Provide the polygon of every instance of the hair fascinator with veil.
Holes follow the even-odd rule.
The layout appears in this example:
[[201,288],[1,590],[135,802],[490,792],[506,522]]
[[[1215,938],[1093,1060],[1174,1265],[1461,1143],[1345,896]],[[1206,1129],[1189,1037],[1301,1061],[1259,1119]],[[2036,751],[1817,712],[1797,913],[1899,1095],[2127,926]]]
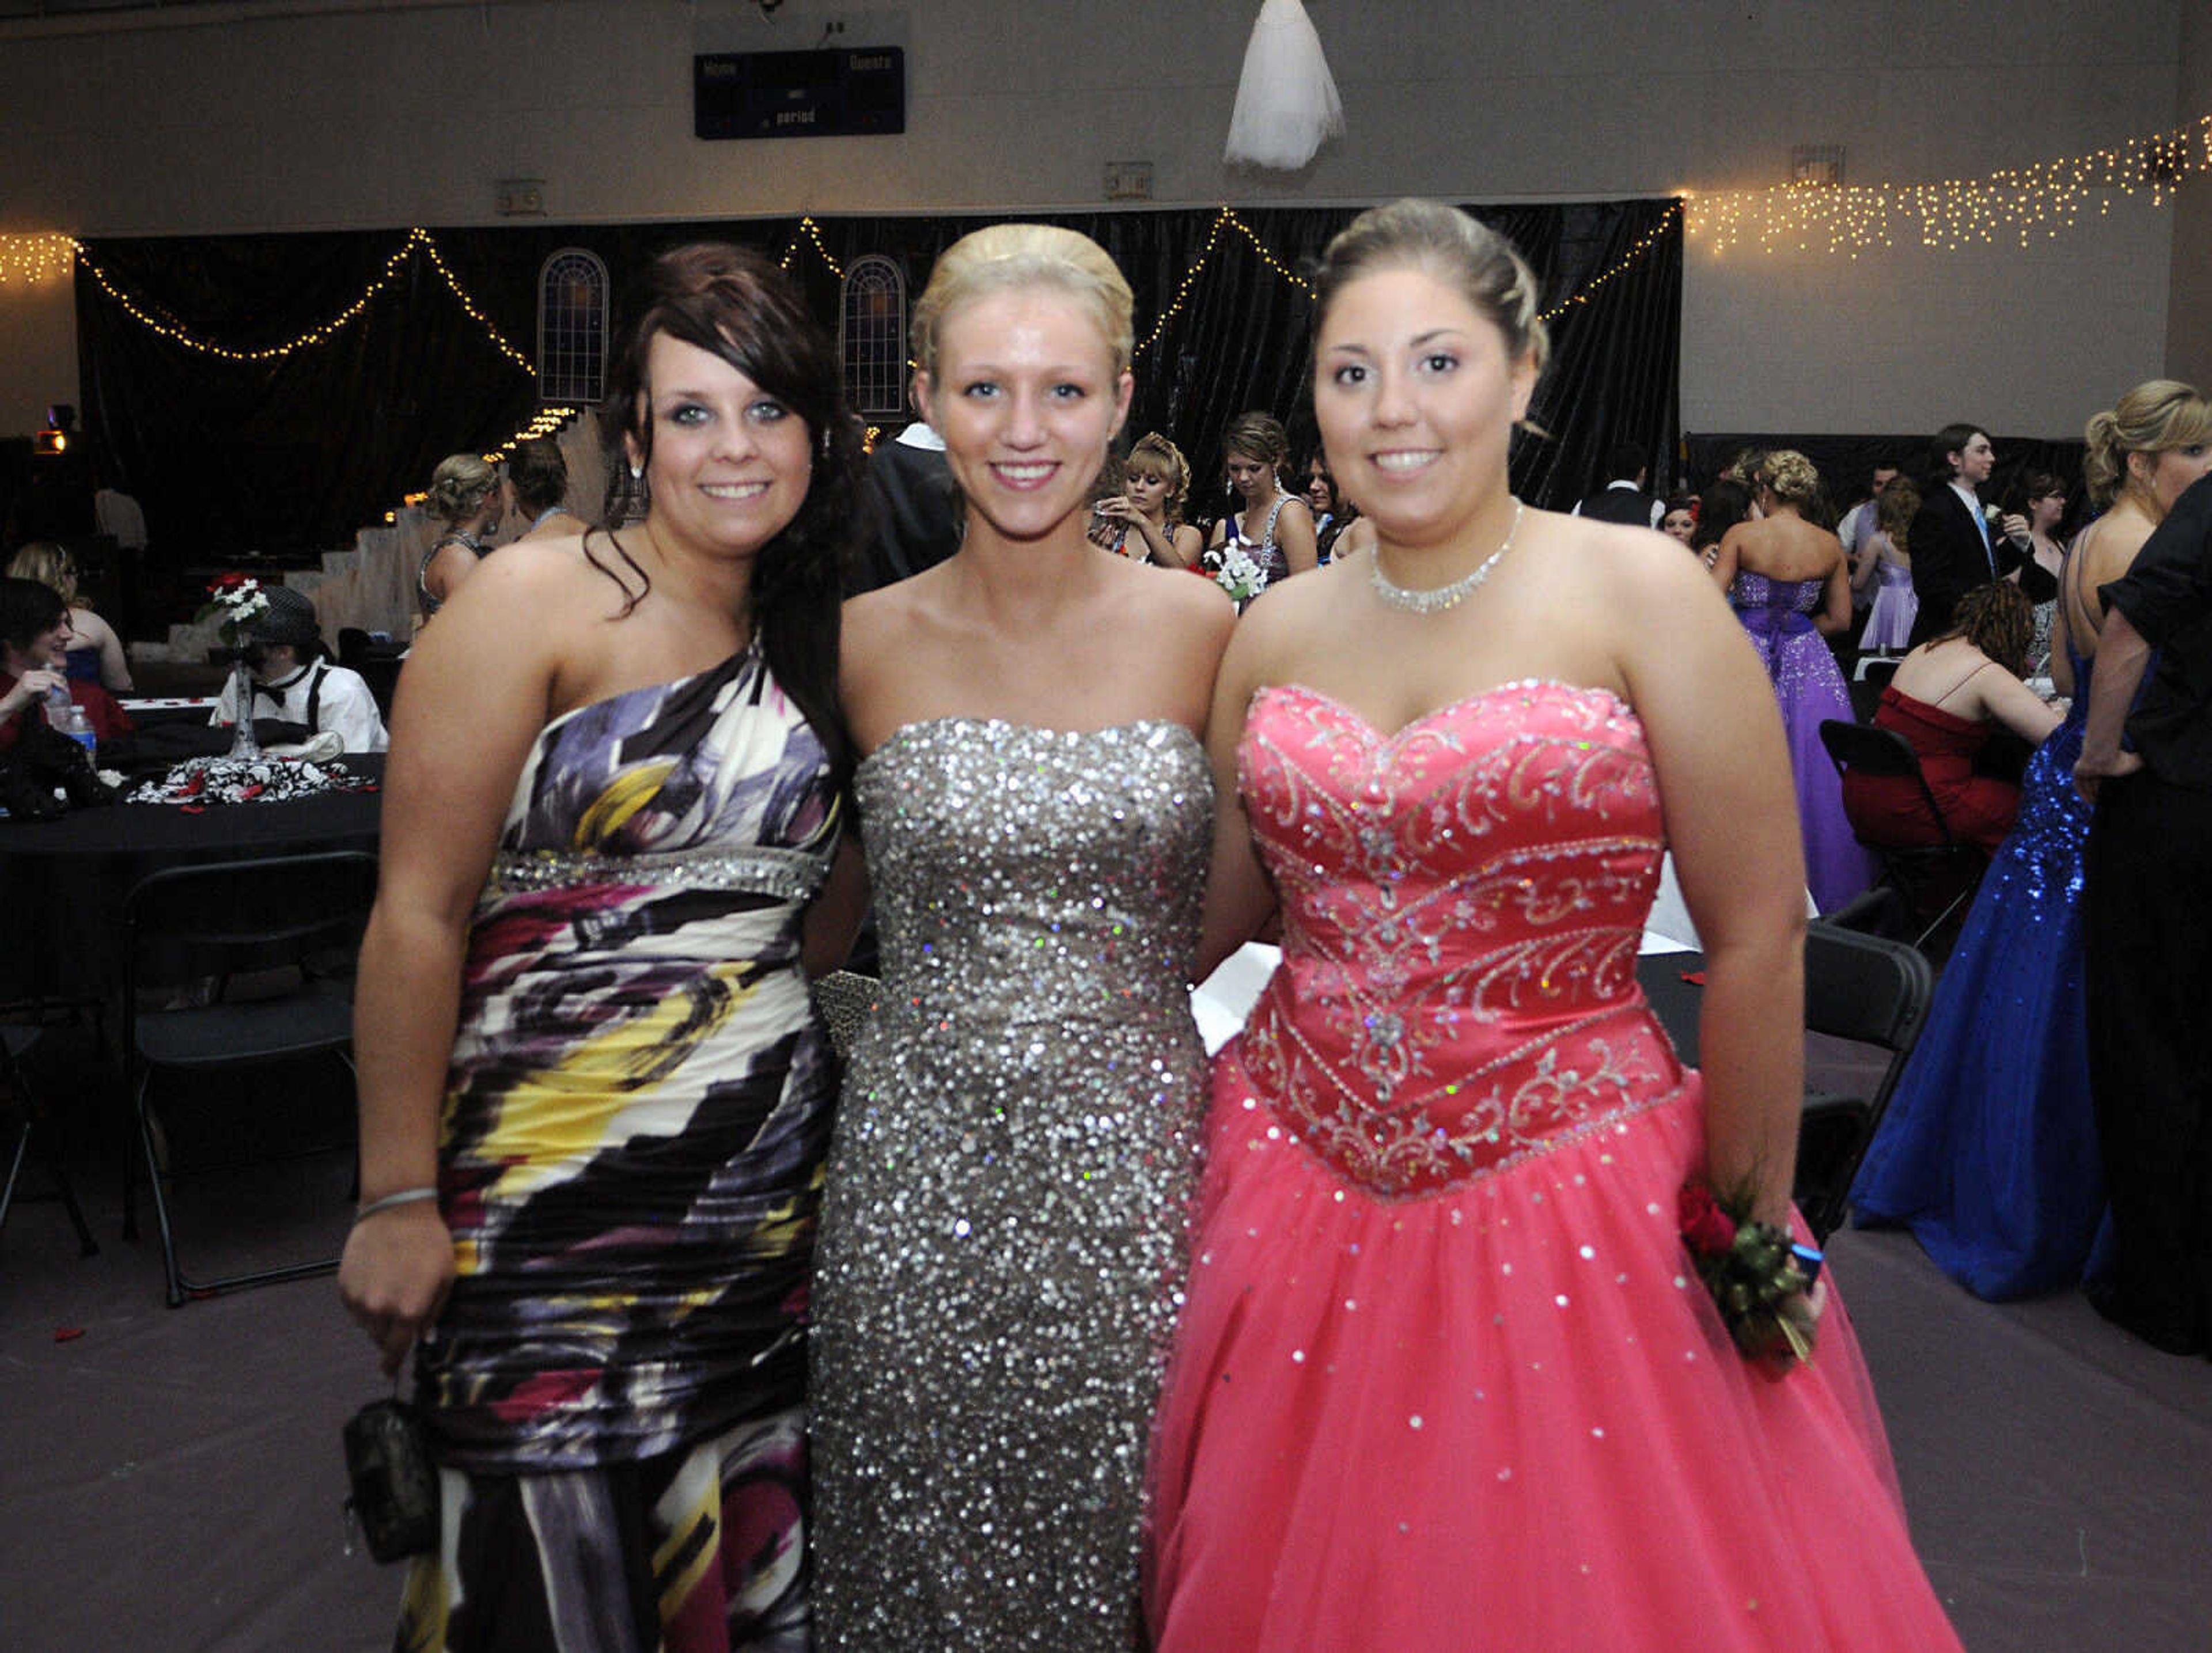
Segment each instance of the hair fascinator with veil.
[[1342,106],[1317,33],[1300,0],[1264,0],[1248,44],[1224,153],[1225,162],[1288,171],[1301,167],[1312,159],[1323,141],[1345,131]]

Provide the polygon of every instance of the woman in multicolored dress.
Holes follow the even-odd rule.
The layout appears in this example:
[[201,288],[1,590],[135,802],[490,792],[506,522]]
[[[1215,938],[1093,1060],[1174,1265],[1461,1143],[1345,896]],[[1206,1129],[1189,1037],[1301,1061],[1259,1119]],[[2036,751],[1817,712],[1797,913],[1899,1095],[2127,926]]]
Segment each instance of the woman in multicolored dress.
[[806,1286],[835,1085],[801,968],[802,916],[838,842],[848,744],[835,708],[840,554],[849,540],[861,444],[840,395],[836,358],[787,277],[749,252],[698,245],[653,264],[641,318],[611,370],[606,418],[631,481],[651,501],[642,521],[569,544],[520,544],[471,577],[410,657],[396,708],[380,896],[362,953],[357,1018],[363,1202],[339,1273],[343,1297],[393,1374],[414,1348],[416,1394],[441,1470],[441,1538],[409,1577],[397,1644],[406,1649],[805,1649],[811,1635],[805,1551]]

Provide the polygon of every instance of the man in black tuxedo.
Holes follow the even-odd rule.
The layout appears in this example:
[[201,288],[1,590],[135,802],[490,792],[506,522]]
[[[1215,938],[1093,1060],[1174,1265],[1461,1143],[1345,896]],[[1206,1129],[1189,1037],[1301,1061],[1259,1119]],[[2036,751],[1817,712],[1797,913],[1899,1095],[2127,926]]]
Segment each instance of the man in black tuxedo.
[[1571,513],[1596,520],[1656,528],[1663,516],[1664,502],[1644,489],[1649,470],[1639,451],[1633,443],[1616,443],[1607,453],[1605,470],[1608,479],[1603,487],[1578,501]]
[[848,596],[896,582],[947,558],[959,545],[963,519],[962,502],[945,456],[943,442],[928,425],[916,419],[893,441],[878,442],[871,453],[865,483],[875,515],[873,537],[861,551],[861,567],[848,576]]
[[1909,639],[1914,647],[1950,629],[1956,602],[1967,590],[1997,580],[2024,561],[2020,545],[2008,537],[2016,530],[2026,539],[2026,522],[2008,519],[2002,525],[1990,521],[1976,490],[1988,481],[1995,463],[1995,449],[1987,434],[1976,425],[1956,423],[1946,427],[1931,440],[1928,483],[1909,532],[1908,551],[1918,610]]

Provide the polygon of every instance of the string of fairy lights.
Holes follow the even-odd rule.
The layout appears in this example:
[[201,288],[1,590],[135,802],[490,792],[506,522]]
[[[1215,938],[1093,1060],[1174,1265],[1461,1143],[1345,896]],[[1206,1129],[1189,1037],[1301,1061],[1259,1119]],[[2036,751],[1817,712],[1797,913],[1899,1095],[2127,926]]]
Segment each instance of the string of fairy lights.
[[2022,247],[2072,229],[2093,207],[2098,217],[2108,216],[2115,202],[2142,194],[2160,207],[2187,179],[2212,172],[2212,113],[2184,125],[2081,155],[1997,170],[1982,177],[1933,183],[1855,186],[1799,184],[1773,189],[1686,193],[1687,234],[1717,255],[1743,246],[1761,251],[1841,253],[1856,259],[1863,252],[1911,242],[1929,249],[1953,250],[2016,238]]

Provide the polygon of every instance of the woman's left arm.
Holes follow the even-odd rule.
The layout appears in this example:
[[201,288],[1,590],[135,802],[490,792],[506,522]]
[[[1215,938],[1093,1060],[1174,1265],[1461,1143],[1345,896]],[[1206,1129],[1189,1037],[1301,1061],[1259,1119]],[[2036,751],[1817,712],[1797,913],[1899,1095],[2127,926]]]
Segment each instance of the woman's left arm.
[[[1757,1218],[1787,1223],[1802,1094],[1803,945],[1806,919],[1805,878],[1789,754],[1772,689],[1726,610],[1698,590],[1702,572],[1685,558],[1624,554],[1613,620],[1619,663],[1651,750],[1665,824],[1685,899],[1706,954],[1706,975],[1699,1032],[1706,1109],[1707,1174],[1716,1190],[1747,1192]],[[1650,627],[1647,616],[1661,611],[1680,617],[1668,628]]]

